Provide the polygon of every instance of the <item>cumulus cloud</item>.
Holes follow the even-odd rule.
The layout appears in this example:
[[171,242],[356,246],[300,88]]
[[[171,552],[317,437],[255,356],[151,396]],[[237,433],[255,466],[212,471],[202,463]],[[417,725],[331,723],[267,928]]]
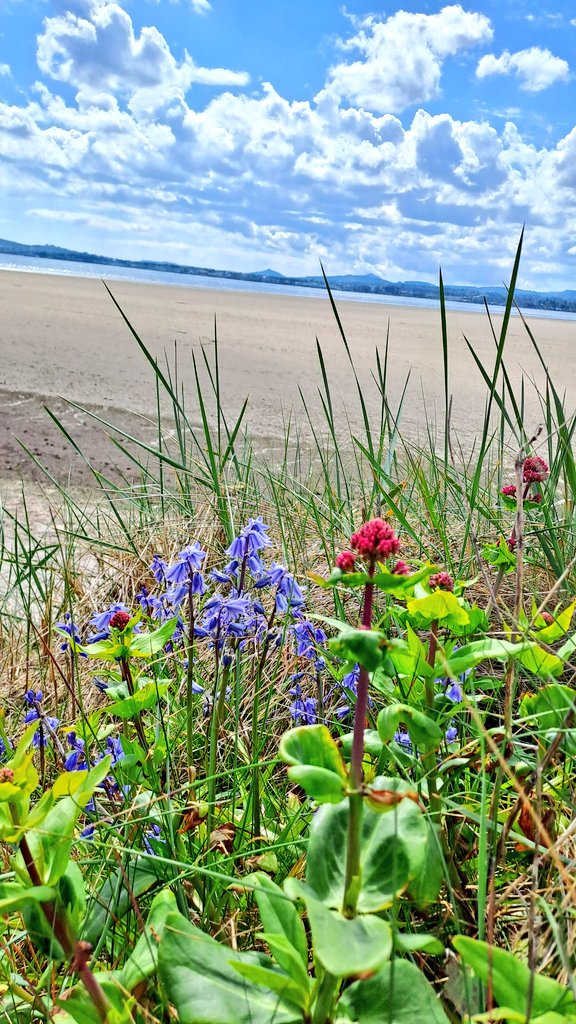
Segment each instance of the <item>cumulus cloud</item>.
[[570,76],[570,69],[567,61],[552,54],[550,50],[537,47],[533,47],[512,53],[505,49],[500,57],[490,54],[483,56],[479,62],[476,71],[477,78],[483,78],[493,75],[512,75],[518,78],[521,88],[527,91],[537,92],[545,89],[559,81],[567,81]]
[[249,82],[249,74],[221,68],[198,68],[187,52],[180,62],[173,55],[164,36],[154,27],[145,27],[136,36],[130,15],[115,2],[101,2],[92,5],[86,17],[69,12],[63,15],[46,19],[43,32],[37,40],[37,59],[40,70],[53,79],[65,82],[79,89],[89,89],[127,95],[133,97],[133,109],[150,110],[163,103],[168,96],[184,95],[193,83],[241,87]]
[[0,77],[4,76],[9,78],[11,75],[11,69],[9,65],[5,63],[0,63]]
[[437,14],[429,15],[399,11],[385,20],[371,16],[357,23],[358,32],[340,45],[344,51],[360,51],[360,59],[350,62],[341,62],[332,68],[327,87],[330,92],[375,112],[399,112],[411,105],[433,99],[439,94],[442,66],[446,58],[490,41],[493,34],[489,19],[482,14],[466,11],[458,4],[444,7]]

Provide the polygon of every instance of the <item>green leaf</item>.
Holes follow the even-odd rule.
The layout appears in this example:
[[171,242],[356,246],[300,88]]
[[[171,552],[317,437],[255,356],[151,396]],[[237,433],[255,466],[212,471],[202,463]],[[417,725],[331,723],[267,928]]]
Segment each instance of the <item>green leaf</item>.
[[138,984],[150,977],[156,972],[158,963],[158,946],[164,932],[165,923],[168,915],[176,910],[176,900],[174,894],[168,889],[164,889],[153,899],[144,930],[140,935],[133,950],[118,975],[117,980],[126,991],[132,991]]
[[550,644],[557,640],[568,632],[576,606],[576,601],[575,601],[562,611],[558,611],[554,613],[554,621],[550,624],[538,629],[532,630],[532,636],[540,643]]
[[282,760],[289,765],[288,774],[293,781],[302,786],[308,794],[319,802],[340,802],[345,792],[347,781],[347,774],[339,751],[327,728],[322,725],[297,727],[284,734],[280,742],[279,755]]
[[9,881],[0,883],[0,914],[7,914],[22,908],[26,902],[47,903],[54,901],[56,897],[56,891],[53,887],[41,886],[25,886],[17,882],[12,882]]
[[[273,935],[284,935],[296,952],[305,970],[308,965],[308,945],[304,925],[292,901],[288,899],[282,889],[278,886],[265,874],[259,872],[248,876],[245,881],[254,885],[254,895],[257,903],[264,932]],[[290,974],[290,966],[277,957],[278,963]]]
[[458,935],[453,941],[453,945],[464,961],[485,985],[491,978],[494,995],[498,1003],[520,1013],[526,1013],[531,988],[532,990],[532,1017],[536,1019],[539,1015],[552,1011],[576,1013],[576,1002],[570,990],[552,979],[542,975],[532,973],[527,965],[515,955],[481,941]]
[[443,943],[433,935],[426,933],[405,933],[395,932],[394,937],[394,950],[400,952],[409,952],[422,951],[432,955],[444,956],[445,951]]
[[409,884],[409,895],[420,908],[424,908],[437,900],[444,879],[445,869],[439,829],[426,818],[427,839],[424,864],[416,877]]
[[[564,723],[569,712],[576,711],[576,691],[570,687],[559,683],[552,683],[542,688],[534,695],[528,695],[523,698],[520,705],[520,716],[534,723],[541,737],[552,731],[557,732],[564,728]],[[576,753],[576,746],[574,740],[574,729],[567,729],[562,742],[564,748],[571,754]]]
[[396,704],[383,709],[378,716],[377,725],[379,736],[385,744],[391,741],[401,723],[405,726],[414,746],[425,753],[439,748],[444,737],[439,725],[422,712],[406,704]]
[[169,683],[161,684],[149,683],[137,690],[133,695],[129,696],[122,700],[115,702],[108,706],[106,710],[124,720],[128,720],[133,718],[145,710],[156,705],[159,699],[165,695],[170,685]]
[[438,589],[432,593],[421,598],[412,599],[407,601],[407,612],[414,626],[419,630],[430,626],[435,621],[446,627],[465,625],[469,624],[469,616],[467,612],[462,606],[458,598],[452,592]]
[[347,988],[338,1005],[338,1020],[343,1015],[354,1024],[451,1024],[432,987],[414,964],[408,961],[395,958],[384,966],[374,977],[354,983]]
[[312,980],[308,974],[308,961],[304,964],[298,952],[291,944],[285,935],[262,933],[258,936],[265,942],[275,960],[298,986],[303,995],[308,998],[312,984]]
[[83,930],[82,938],[94,945],[98,940],[112,925],[117,923],[132,908],[132,900],[141,896],[155,886],[166,881],[168,868],[157,860],[146,858],[134,858],[123,871],[116,870],[107,877],[96,895]]
[[372,914],[360,915],[350,919],[343,916],[339,911],[328,908],[311,894],[305,887],[301,885],[301,895],[306,904],[312,936],[315,957],[330,974],[340,978],[347,978],[367,971],[376,970],[390,958],[392,951],[392,931],[388,922]]
[[[135,1002],[133,998],[127,998],[115,983],[99,973],[97,979],[111,1007],[107,1019],[107,1024],[133,1024],[133,1013]],[[66,992],[66,997],[60,1004],[65,1013],[71,1017],[77,1024],[102,1024],[101,1018],[92,1001],[81,984]],[[59,1012],[54,1019],[57,1023],[61,1015]]]
[[387,643],[383,634],[374,630],[358,629],[339,623],[340,629],[338,637],[329,640],[328,645],[334,654],[346,661],[351,661],[358,664],[371,672],[377,669],[382,662]]
[[300,986],[290,977],[285,973],[274,968],[264,967],[259,965],[238,960],[231,960],[231,966],[235,971],[248,981],[257,986],[261,986],[272,992],[276,992],[281,1000],[285,1003],[293,1006],[300,1012],[307,1007],[309,993],[303,992]]
[[177,626],[178,621],[178,617],[176,616],[162,624],[159,628],[150,633],[139,633],[132,636],[129,647],[130,656],[141,658],[150,658],[161,651],[171,639]]
[[247,983],[233,967],[231,963],[245,963],[269,967],[271,962],[258,954],[236,953],[217,942],[185,919],[182,915],[176,913],[168,915],[159,949],[159,974],[169,1000],[175,1007],[180,1024],[297,1024],[301,1024],[302,1015],[283,1004],[277,994]]
[[[418,805],[409,799],[404,799],[385,814],[376,813],[367,806],[363,808],[360,861],[362,884],[358,905],[360,913],[376,912],[390,906],[396,896],[403,892],[423,868],[428,837],[425,819]],[[329,907],[340,909],[344,900],[346,854],[348,830],[348,800],[338,805],[324,805],[315,813],[310,830],[306,878],[307,885],[317,899]],[[393,790],[398,780],[378,777],[373,784],[383,790]]]
[[385,568],[371,576],[367,573],[361,572],[344,573],[338,568],[334,569],[328,580],[314,573],[309,573],[310,578],[318,585],[326,589],[341,585],[353,589],[362,588],[369,584],[393,596],[402,597],[406,591],[412,588],[419,582],[426,579],[438,568],[428,563],[415,572],[407,576],[394,574]]

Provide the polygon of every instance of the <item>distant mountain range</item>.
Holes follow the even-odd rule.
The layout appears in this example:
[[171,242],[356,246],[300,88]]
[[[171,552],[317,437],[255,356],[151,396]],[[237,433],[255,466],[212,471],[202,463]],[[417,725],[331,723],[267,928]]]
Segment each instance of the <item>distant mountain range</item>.
[[[110,258],[85,252],[79,252],[51,245],[27,245],[0,238],[0,253],[70,261],[196,276],[204,276],[284,285],[288,287],[324,288],[323,276],[286,276],[272,269],[245,273],[237,271],[227,271],[155,261],[140,261]],[[433,283],[418,281],[392,282],[371,273],[363,275],[328,275],[330,286],[336,290],[417,298],[439,299],[439,287]],[[576,290],[545,293],[528,290],[517,289],[515,293],[516,300],[521,307],[576,312]],[[492,305],[505,305],[507,293],[505,287],[489,286],[485,287],[445,285],[445,298],[475,304],[482,304],[485,300]]]

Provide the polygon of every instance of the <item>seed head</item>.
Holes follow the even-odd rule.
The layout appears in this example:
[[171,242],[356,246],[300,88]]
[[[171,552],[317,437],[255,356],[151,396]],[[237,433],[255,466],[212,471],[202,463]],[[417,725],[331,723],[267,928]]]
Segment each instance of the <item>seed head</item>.
[[127,627],[131,617],[126,611],[119,611],[114,614],[110,620],[109,625],[112,628],[122,631]]
[[352,551],[344,551],[336,557],[335,565],[345,573],[353,572],[355,568],[356,556]]
[[376,518],[363,524],[358,531],[353,534],[350,541],[351,547],[367,560],[372,562],[386,558],[398,552],[400,547],[400,542],[393,529],[390,525],[380,518]]
[[550,612],[546,611],[543,611],[541,616],[544,621],[547,625],[552,625],[555,621],[553,616]]
[[429,585],[432,590],[442,589],[441,590],[453,592],[454,588],[454,583],[452,577],[447,572],[440,572],[429,577]]

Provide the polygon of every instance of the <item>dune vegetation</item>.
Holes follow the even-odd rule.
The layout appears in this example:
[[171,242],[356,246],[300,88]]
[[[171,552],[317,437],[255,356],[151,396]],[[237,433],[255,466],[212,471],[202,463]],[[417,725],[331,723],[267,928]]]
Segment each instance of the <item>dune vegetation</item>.
[[[403,398],[394,409],[387,398],[388,346],[375,355],[373,380],[380,408],[374,417],[356,375],[351,348],[342,330],[342,357],[349,361],[351,386],[344,408],[318,346],[318,382],[324,417],[313,418],[303,387],[301,416],[283,422],[284,445],[274,463],[259,456],[244,428],[244,410],[231,422],[221,390],[218,344],[198,354],[195,395],[182,395],[174,363],[158,366],[127,321],[127,343],[138,344],[158,387],[157,439],[143,441],[94,416],[94,430],[105,430],[134,467],[133,480],[111,479],[93,465],[94,490],[88,499],[59,484],[53,520],[44,533],[31,528],[24,494],[17,514],[5,514],[1,569],[0,836],[2,840],[0,998],[5,1021],[53,1020],[61,1024],[179,1021],[185,1024],[507,1021],[555,1024],[576,1018],[576,715],[574,611],[576,607],[576,421],[527,321],[525,341],[541,358],[541,378],[513,387],[506,360],[506,339],[520,257],[519,247],[503,316],[494,323],[494,363],[477,362],[480,423],[475,444],[463,450],[450,415],[450,357],[442,283],[437,331],[444,358],[444,420],[425,423],[419,442],[402,434]],[[527,389],[537,392],[542,423],[524,422]],[[363,430],[356,433],[347,416],[355,404]]]

